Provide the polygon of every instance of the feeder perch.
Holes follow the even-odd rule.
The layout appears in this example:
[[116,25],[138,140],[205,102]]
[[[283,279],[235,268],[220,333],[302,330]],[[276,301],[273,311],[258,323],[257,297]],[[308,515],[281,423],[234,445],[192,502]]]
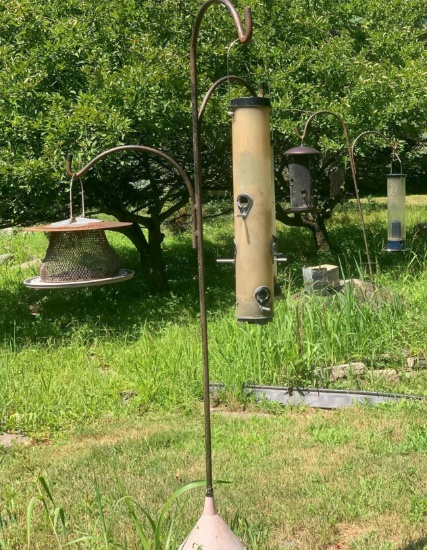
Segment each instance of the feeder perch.
[[307,212],[313,212],[317,211],[312,188],[312,181],[310,171],[310,160],[313,155],[320,155],[319,151],[313,148],[302,145],[288,150],[284,154],[289,156],[290,201],[290,208],[286,209],[286,212],[296,213]]
[[27,228],[26,231],[35,231],[49,233],[49,245],[40,268],[39,276],[24,281],[25,285],[31,288],[40,289],[83,287],[107,284],[124,281],[133,277],[134,271],[121,269],[121,259],[108,242],[104,231],[132,225],[128,222],[112,222],[82,217],[74,218],[46,225]]
[[388,224],[388,242],[385,251],[390,252],[403,252],[408,250],[406,247],[406,232],[405,211],[406,177],[404,174],[389,174],[387,177],[387,202]]

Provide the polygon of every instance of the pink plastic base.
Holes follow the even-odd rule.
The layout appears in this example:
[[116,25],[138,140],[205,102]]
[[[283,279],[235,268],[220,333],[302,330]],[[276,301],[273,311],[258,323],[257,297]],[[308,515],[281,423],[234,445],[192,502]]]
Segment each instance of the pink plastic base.
[[242,543],[234,534],[222,518],[218,515],[216,511],[213,497],[206,497],[204,507],[203,513],[196,525],[182,545],[179,550],[245,550],[245,546]]

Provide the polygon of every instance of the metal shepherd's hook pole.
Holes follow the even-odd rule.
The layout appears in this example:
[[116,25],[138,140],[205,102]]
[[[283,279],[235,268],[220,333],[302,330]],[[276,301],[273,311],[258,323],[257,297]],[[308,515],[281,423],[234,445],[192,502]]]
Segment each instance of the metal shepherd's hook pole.
[[333,115],[340,123],[343,129],[349,156],[350,163],[356,198],[362,230],[370,277],[371,281],[374,282],[372,266],[366,232],[363,211],[362,209],[356,175],[356,168],[354,158],[354,148],[351,147],[347,126],[342,118],[337,114],[332,111],[326,110],[322,110],[315,112],[307,119],[302,135],[299,132],[296,128],[296,132],[298,136],[302,141],[304,140],[310,123],[312,119],[321,114]]
[[206,476],[206,490],[208,496],[213,494],[211,450],[210,405],[209,382],[209,372],[207,326],[203,245],[202,200],[201,194],[202,186],[200,140],[201,123],[198,113],[197,52],[197,40],[200,27],[203,17],[209,7],[214,4],[221,4],[228,9],[234,21],[240,43],[247,43],[252,35],[252,24],[250,8],[245,6],[245,30],[243,29],[241,19],[235,8],[229,0],[206,0],[200,9],[194,25],[191,39],[190,58],[191,91],[193,138],[194,172],[195,197],[196,229],[198,260],[199,290],[202,339],[204,398],[205,430]]
[[[211,438],[210,409],[208,345],[206,304],[203,244],[202,196],[202,185],[200,139],[202,116],[199,116],[197,70],[197,42],[200,26],[204,15],[210,6],[217,4],[223,5],[229,12],[232,17],[241,43],[247,43],[252,35],[252,24],[250,8],[245,7],[245,30],[242,25],[241,19],[236,9],[229,0],[206,0],[201,7],[197,15],[191,36],[190,57],[191,95],[193,136],[194,173],[196,228],[196,239],[198,255],[199,296],[200,304],[200,316],[202,343],[203,381],[205,431],[206,490],[205,510],[196,527],[188,537],[181,547],[182,549],[193,548],[196,544],[201,545],[202,541],[198,539],[200,531],[216,531],[221,530],[221,534],[215,533],[214,539],[206,532],[202,548],[243,548],[240,542],[225,524],[219,529],[217,520],[207,527],[206,520],[213,517],[220,518],[216,514],[213,499],[212,461]],[[225,542],[223,546],[218,546],[222,537],[228,528],[227,538],[232,542]]]

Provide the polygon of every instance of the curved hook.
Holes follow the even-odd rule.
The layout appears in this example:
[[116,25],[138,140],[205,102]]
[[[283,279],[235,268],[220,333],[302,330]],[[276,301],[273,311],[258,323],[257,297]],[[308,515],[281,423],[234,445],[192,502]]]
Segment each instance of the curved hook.
[[190,67],[192,87],[193,96],[192,97],[192,102],[197,99],[197,73],[196,68],[197,46],[197,39],[201,23],[204,15],[210,6],[214,4],[220,4],[227,8],[233,19],[237,32],[238,38],[242,44],[248,43],[252,37],[252,19],[250,7],[244,7],[245,29],[244,31],[241,19],[234,5],[228,0],[206,0],[197,14],[191,37],[190,54]]
[[305,124],[302,136],[299,132],[297,127],[296,129],[296,133],[302,143],[306,136],[311,121],[318,115],[322,114],[331,115],[339,121],[343,129],[347,147],[354,186],[356,199],[360,218],[363,236],[369,271],[371,281],[374,282],[372,266],[368,244],[364,219],[357,182],[356,173],[356,168],[353,154],[354,150],[351,146],[347,126],[342,117],[332,111],[326,110],[319,110],[310,115]]
[[225,82],[234,81],[238,82],[246,88],[253,97],[257,96],[255,89],[245,80],[238,76],[230,75],[221,78],[211,85],[204,98],[202,102],[198,114],[198,118],[200,122],[203,117],[205,109],[210,98],[213,93],[216,89],[218,87]]
[[[323,114],[327,114],[332,116],[339,120],[343,128],[346,138],[348,138],[348,134],[347,127],[344,121],[341,116],[336,113],[332,111],[326,110],[318,110],[320,111],[313,112],[306,121],[302,135],[299,132],[298,128],[295,128],[296,133],[298,138],[304,141],[307,132],[310,124],[313,119],[318,115]],[[348,147],[350,151],[350,144],[348,139]]]
[[72,164],[73,154],[69,152],[66,158],[66,173],[72,177],[81,177],[94,165],[108,155],[128,150],[134,150],[153,154],[165,160],[172,165],[182,178],[183,179],[189,193],[193,213],[192,217],[193,239],[193,247],[196,248],[196,229],[195,208],[195,193],[190,179],[182,167],[172,158],[162,151],[150,147],[139,145],[123,145],[105,151],[95,157],[81,169],[75,173],[72,169]]
[[[400,165],[400,169],[402,173],[402,161],[397,153],[398,143],[396,142],[391,142],[385,135],[378,131],[364,131],[356,137],[352,144],[351,148],[353,157],[354,159],[354,153],[355,147],[359,139],[366,135],[374,135],[384,140],[389,146],[392,150],[392,159],[391,164],[393,164],[393,159],[396,158]],[[392,166],[390,171],[393,171]]]
[[228,0],[206,0],[200,9],[197,16],[193,29],[192,42],[192,46],[195,46],[196,41],[201,22],[205,13],[210,6],[214,4],[223,4],[229,11],[235,24],[239,40],[243,44],[249,42],[252,37],[252,22],[251,9],[247,5],[244,9],[245,30],[243,30],[241,19],[234,5]]

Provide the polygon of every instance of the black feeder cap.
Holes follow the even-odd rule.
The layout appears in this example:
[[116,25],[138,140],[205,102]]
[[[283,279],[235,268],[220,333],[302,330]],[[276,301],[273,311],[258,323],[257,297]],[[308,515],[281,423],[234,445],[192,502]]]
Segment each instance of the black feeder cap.
[[240,107],[271,107],[271,102],[269,98],[261,97],[242,97],[240,98],[235,98],[230,101],[230,105],[231,109],[236,109]]

